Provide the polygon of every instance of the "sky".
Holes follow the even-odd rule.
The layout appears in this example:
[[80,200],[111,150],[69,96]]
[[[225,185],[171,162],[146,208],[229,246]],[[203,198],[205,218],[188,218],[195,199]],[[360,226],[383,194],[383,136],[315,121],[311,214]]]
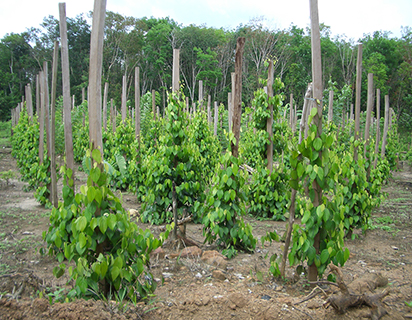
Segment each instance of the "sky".
[[[148,17],[153,17],[157,18],[168,17],[185,26],[191,24],[200,25],[231,30],[256,18],[264,17],[264,25],[271,29],[288,29],[292,23],[301,28],[310,27],[309,0],[178,0],[107,0],[107,10],[119,13],[125,16],[132,16],[137,18]],[[412,26],[412,0],[318,0],[320,22],[331,27],[332,36],[344,36],[355,41],[362,38],[364,34],[370,34],[376,31],[389,31],[395,37],[401,37],[401,26]],[[61,1],[52,0],[19,0],[15,2],[0,0],[0,40],[8,33],[21,33],[32,27],[39,27],[44,18],[50,15],[59,18],[58,5]],[[82,13],[86,14],[93,9],[94,0],[66,0],[66,11],[67,17],[73,18]]]

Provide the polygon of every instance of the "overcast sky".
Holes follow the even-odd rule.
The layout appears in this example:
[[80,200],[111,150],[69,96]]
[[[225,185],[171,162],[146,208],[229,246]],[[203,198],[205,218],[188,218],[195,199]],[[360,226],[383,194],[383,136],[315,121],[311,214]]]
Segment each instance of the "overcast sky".
[[[292,24],[305,29],[310,24],[309,5],[309,0],[207,0],[107,0],[107,10],[120,13],[125,16],[132,16],[138,18],[146,16],[159,18],[168,16],[177,22],[184,25],[192,24],[218,28],[233,29],[242,24],[246,24],[253,18],[264,16],[268,27],[272,29],[287,29]],[[401,26],[412,26],[412,0],[319,0],[319,20],[331,27],[332,35],[344,35],[355,40],[374,31],[390,31],[394,37],[401,37]],[[0,0],[0,40],[4,37],[6,33],[20,33],[31,27],[38,27],[45,16],[52,15],[58,18],[58,0],[19,0],[15,2]],[[73,18],[82,13],[87,13],[93,9],[94,0],[66,0],[66,16]]]

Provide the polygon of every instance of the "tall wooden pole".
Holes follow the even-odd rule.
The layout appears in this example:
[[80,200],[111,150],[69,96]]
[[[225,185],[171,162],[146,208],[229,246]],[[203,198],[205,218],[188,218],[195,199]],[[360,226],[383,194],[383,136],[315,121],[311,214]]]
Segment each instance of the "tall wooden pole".
[[[362,44],[358,45],[357,65],[357,69],[356,90],[355,111],[355,140],[359,140],[360,130],[360,111],[361,97],[362,65]],[[354,149],[354,161],[357,162],[358,158],[358,149],[356,146]]]
[[50,131],[51,137],[51,184],[50,201],[55,208],[58,208],[57,183],[56,163],[55,140],[55,122],[56,100],[57,74],[58,68],[58,62],[59,44],[56,40],[54,43],[53,61],[52,68],[52,78],[51,101],[51,133]]
[[96,149],[100,150],[103,159],[103,147],[102,136],[101,115],[102,104],[101,85],[102,68],[103,54],[104,29],[106,12],[106,0],[95,0],[94,5],[92,29],[90,47],[90,58],[89,81],[89,97],[90,101],[88,101],[89,111],[89,136],[92,150]]
[[126,97],[126,92],[127,86],[126,79],[126,75],[123,75],[122,84],[122,93],[121,108],[122,118],[122,122],[126,122],[125,121],[127,117]]
[[216,101],[214,103],[214,135],[217,136],[217,132],[218,116],[218,105]]
[[[373,87],[373,74],[369,72],[368,77],[368,83],[367,110],[366,118],[365,131],[364,137],[365,141],[364,152],[364,156],[366,159],[366,153],[369,145],[370,131],[371,120],[371,116],[373,105],[373,96],[374,92]],[[370,169],[368,169],[368,172],[370,172]]]
[[241,123],[242,95],[242,64],[245,41],[245,37],[239,37],[237,40],[236,52],[235,57],[235,80],[234,87],[235,91],[233,92],[234,98],[232,97],[234,102],[233,107],[233,126],[232,130],[234,134],[235,142],[231,141],[231,147],[232,155],[237,158],[239,154],[240,130]]
[[[322,132],[322,97],[323,93],[322,82],[322,74],[321,53],[319,24],[318,5],[318,0],[310,0],[311,31],[312,61],[312,75],[314,106],[317,107],[317,112],[313,118],[313,122],[317,127],[316,137],[320,137]],[[318,207],[322,202],[322,189],[319,185],[316,179],[312,182],[312,187],[315,192],[313,204],[314,207]],[[317,281],[318,273],[317,267],[314,262],[308,267],[308,281]],[[320,236],[321,230],[319,230],[314,239],[314,247],[318,255],[320,252]],[[322,159],[321,151],[318,158]]]
[[387,95],[385,95],[385,103],[384,128],[382,140],[381,153],[381,158],[384,159],[385,155],[387,139],[388,130],[389,126],[389,117],[390,119],[389,111],[390,113],[389,96]]
[[328,122],[332,122],[333,120],[333,104],[334,92],[335,91],[331,90],[329,92],[329,97],[328,114]]
[[75,189],[74,182],[74,166],[73,143],[72,133],[71,114],[70,76],[69,69],[69,57],[68,48],[67,31],[66,12],[66,8],[65,3],[59,3],[60,28],[61,50],[62,72],[63,94],[63,108],[65,143],[66,167],[72,171],[72,176],[67,183],[71,188]]
[[44,91],[43,89],[44,95],[45,119],[46,137],[47,154],[50,159],[51,153],[51,149],[50,128],[50,107],[49,100],[48,69],[48,65],[47,61],[44,61],[43,65],[44,81]]
[[26,98],[27,110],[30,121],[33,121],[33,109],[32,96],[32,92],[30,82],[26,87]]
[[39,109],[40,104],[40,83],[39,74],[37,74],[36,77],[36,114],[38,118],[39,116],[40,107]]
[[[273,105],[270,103],[268,104],[270,116],[267,120],[267,130],[269,137],[269,142],[267,146],[267,168],[272,174],[273,166],[273,112]],[[274,94],[273,90],[274,76],[274,70],[273,66],[274,62],[271,60],[269,60],[268,79],[267,81],[268,99],[272,98]]]
[[105,82],[104,90],[103,101],[103,127],[106,132],[107,126],[107,105],[108,91],[109,83],[107,82]]
[[376,125],[376,133],[375,152],[374,167],[376,170],[378,157],[379,152],[380,132],[380,89],[377,89],[376,92],[376,120],[377,124]]
[[156,105],[155,94],[155,90],[152,90],[152,109],[154,120],[156,120]]
[[180,49],[173,49],[173,58],[172,85],[172,91],[174,92],[178,92],[179,90],[179,78],[180,54]]
[[203,82],[201,79],[199,82],[199,110],[203,110],[203,98],[204,100],[203,93]]
[[139,67],[136,67],[135,70],[135,138],[140,140],[141,121],[140,106],[140,71]]
[[232,92],[228,92],[228,130],[231,131],[232,129],[232,109],[233,111],[232,104]]
[[39,127],[39,162],[40,166],[43,163],[44,159],[44,126],[45,108],[44,103],[45,105],[44,80],[44,73],[42,70],[40,73],[39,79],[40,85],[39,83],[40,89],[40,106]]
[[293,134],[295,131],[294,119],[294,115],[293,98],[293,93],[291,93],[290,96],[290,118],[289,122],[290,120],[290,126]]

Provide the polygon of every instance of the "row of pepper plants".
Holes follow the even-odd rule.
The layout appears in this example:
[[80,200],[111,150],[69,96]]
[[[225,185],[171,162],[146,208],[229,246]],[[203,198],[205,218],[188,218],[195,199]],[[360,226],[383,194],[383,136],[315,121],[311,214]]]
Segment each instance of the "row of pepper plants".
[[[354,147],[363,150],[363,141],[354,141],[352,136],[354,131],[352,121],[338,130],[333,122],[327,125],[321,137],[313,138],[317,127],[310,123],[308,137],[298,144],[298,133],[293,133],[283,116],[289,105],[283,105],[282,83],[278,79],[274,86],[275,97],[269,99],[263,90],[257,90],[251,106],[242,116],[242,132],[239,158],[232,157],[229,144],[234,134],[226,131],[227,113],[223,106],[219,106],[219,122],[217,138],[213,133],[205,113],[201,111],[190,115],[184,112],[185,100],[181,95],[170,94],[164,117],[153,117],[150,106],[150,92],[142,98],[142,132],[139,140],[135,138],[134,125],[129,119],[124,122],[118,116],[116,131],[111,130],[112,119],[108,118],[108,127],[103,133],[105,167],[107,171],[102,186],[106,184],[110,189],[134,192],[142,205],[141,220],[155,224],[170,223],[172,219],[172,192],[175,185],[178,216],[192,215],[194,222],[203,224],[203,233],[207,242],[218,241],[227,256],[234,256],[238,250],[253,252],[256,247],[257,241],[252,232],[252,227],[243,220],[247,213],[259,219],[285,220],[288,216],[291,199],[291,189],[297,190],[296,216],[302,219],[293,226],[292,248],[288,258],[291,265],[315,262],[320,276],[330,262],[343,265],[349,256],[348,250],[344,248],[344,238],[352,235],[353,228],[367,229],[371,211],[382,202],[381,187],[395,167],[396,139],[396,123],[392,124],[385,158],[381,159],[379,154],[376,168],[372,167],[374,152],[374,142],[372,137],[366,159],[360,154],[356,164],[353,158]],[[36,119],[30,122],[24,110],[13,136],[13,155],[17,160],[23,180],[28,181],[31,188],[39,190],[49,183],[47,172],[48,160],[40,167],[38,163],[38,125]],[[88,132],[87,101],[72,111],[74,154],[79,166],[90,175],[94,174],[90,156],[86,156],[88,148]],[[269,137],[266,131],[269,102],[274,106],[274,123],[273,127],[275,167],[271,173],[267,168],[265,152]],[[310,187],[315,179],[323,189],[324,195],[321,206],[314,208],[312,204],[314,192]],[[63,142],[61,117],[57,116],[57,129],[56,150],[63,150]],[[321,247],[319,253],[313,248],[314,236],[320,231]],[[85,230],[85,226],[77,224],[77,228],[66,234],[67,240],[72,236],[78,237],[80,229]],[[271,271],[275,276],[279,274],[277,259],[271,259]],[[263,240],[279,239],[275,232],[269,232]],[[243,167],[244,163],[255,169],[251,176]],[[45,193],[40,201],[47,202]],[[63,207],[73,203],[70,199]],[[55,243],[56,237],[48,243]]]

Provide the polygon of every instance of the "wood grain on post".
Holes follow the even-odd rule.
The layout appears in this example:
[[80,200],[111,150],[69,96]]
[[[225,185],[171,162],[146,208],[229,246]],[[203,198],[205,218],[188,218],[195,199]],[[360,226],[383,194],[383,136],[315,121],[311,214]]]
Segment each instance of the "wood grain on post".
[[96,149],[100,150],[102,158],[103,160],[103,146],[102,137],[101,114],[102,105],[101,84],[102,71],[103,51],[104,30],[106,11],[106,0],[95,0],[94,5],[92,29],[90,47],[90,58],[89,81],[89,97],[90,101],[88,101],[89,111],[89,135],[91,147],[92,150]]
[[121,106],[122,122],[124,123],[127,117],[126,97],[126,85],[127,87],[126,79],[126,75],[123,75],[122,82],[122,93]]
[[385,107],[384,124],[384,128],[382,140],[381,153],[381,158],[383,159],[385,158],[385,154],[386,148],[387,138],[389,123],[389,117],[390,119],[389,113],[390,109],[389,100],[389,96],[387,95],[385,95]]
[[85,100],[85,89],[83,86],[82,91],[82,104]]
[[[357,69],[356,90],[355,111],[355,136],[354,134],[355,141],[359,139],[360,133],[360,115],[361,93],[362,71],[362,44],[358,45],[357,65]],[[354,161],[357,162],[358,158],[358,147],[354,147]]]
[[74,166],[73,143],[72,133],[70,95],[70,83],[69,60],[68,46],[67,33],[66,10],[65,3],[59,3],[60,30],[61,48],[62,78],[63,100],[64,133],[65,137],[65,149],[66,167],[72,171],[72,177],[69,182],[73,182],[73,190],[75,189],[74,182]]
[[110,113],[112,124],[112,130],[114,134],[116,131],[116,109],[115,111],[114,102],[112,98],[111,100],[111,115]]
[[[267,146],[267,168],[272,174],[273,166],[273,112],[273,104],[270,103],[268,104],[270,116],[267,120],[267,131],[269,138],[269,142]],[[268,78],[267,82],[268,92],[268,100],[272,99],[274,94],[273,90],[274,76],[274,68],[273,64],[274,64],[272,60],[269,60]]]
[[173,61],[172,80],[172,91],[174,92],[178,92],[179,90],[179,81],[180,81],[179,77],[180,71],[179,72],[180,62],[180,49],[173,49]]
[[236,52],[235,57],[235,82],[234,87],[235,91],[233,93],[234,97],[232,97],[233,101],[233,125],[232,130],[234,134],[235,144],[232,140],[231,146],[232,155],[237,158],[239,154],[240,132],[241,121],[242,101],[242,68],[243,56],[245,41],[245,37],[239,37],[237,40]]
[[329,92],[329,97],[328,114],[328,122],[332,122],[333,120],[333,106],[334,92],[335,91],[331,90]]
[[32,96],[32,92],[30,83],[25,87],[27,88],[26,93],[26,98],[27,110],[29,118],[32,123],[33,119],[33,109]]
[[216,101],[214,103],[214,135],[217,136],[217,132],[218,116],[218,105]]
[[40,81],[39,74],[37,74],[36,77],[36,114],[38,118],[39,116],[40,108],[39,110],[40,104]]
[[107,82],[105,82],[104,90],[103,101],[103,127],[106,132],[107,129],[107,105],[108,91],[109,83]]
[[139,67],[135,67],[135,135],[136,139],[138,139],[140,144],[140,137],[141,123],[140,102],[140,71]]
[[211,95],[208,95],[207,106],[207,114],[208,124],[210,125],[212,123],[211,108]]
[[293,133],[295,132],[294,119],[294,115],[293,98],[293,93],[291,93],[290,96],[290,116],[289,114],[290,118],[289,121],[292,132]]
[[52,64],[52,76],[51,99],[51,109],[50,107],[51,115],[51,128],[50,132],[51,140],[51,182],[50,197],[50,201],[55,208],[58,208],[57,183],[56,162],[55,139],[55,123],[56,101],[57,74],[58,68],[58,62],[59,44],[56,40],[54,43],[53,61]]
[[367,102],[367,110],[365,128],[364,138],[365,142],[364,149],[364,156],[366,159],[366,155],[369,144],[370,133],[371,117],[373,105],[373,96],[374,92],[373,87],[373,75],[372,73],[368,73],[368,81]]
[[44,102],[45,104],[44,95],[45,97],[44,90],[44,74],[42,70],[40,73],[39,79],[40,85],[40,106],[39,127],[39,162],[40,166],[43,163],[44,159],[44,125],[45,109]]
[[201,79],[199,82],[199,110],[203,110],[203,98],[204,100],[203,93],[203,82]]
[[155,90],[152,90],[152,107],[153,117],[155,121],[156,119],[156,105],[155,94]]
[[232,96],[232,92],[228,92],[228,130],[231,131],[232,127]]
[[[312,64],[312,73],[313,93],[314,103],[318,111],[313,118],[313,122],[317,127],[316,137],[320,137],[322,132],[322,98],[323,94],[322,81],[321,48],[320,41],[319,19],[318,10],[318,0],[310,0],[311,31]],[[316,180],[314,180],[312,186],[315,193],[313,204],[314,207],[318,207],[322,201],[322,195],[323,191]],[[318,269],[314,262],[308,267],[308,281],[317,281],[318,275]],[[320,234],[321,230],[320,229],[314,238],[314,247],[317,254],[320,254]],[[319,154],[319,158],[322,159],[322,155],[320,150]]]
[[378,156],[379,152],[380,132],[380,89],[377,89],[376,92],[376,133],[375,150],[374,169],[376,169],[377,165]]
[[49,95],[48,74],[48,65],[47,61],[44,61],[43,65],[44,79],[44,96],[45,116],[45,120],[46,138],[47,154],[50,159],[51,153],[51,149],[50,128],[50,110]]

